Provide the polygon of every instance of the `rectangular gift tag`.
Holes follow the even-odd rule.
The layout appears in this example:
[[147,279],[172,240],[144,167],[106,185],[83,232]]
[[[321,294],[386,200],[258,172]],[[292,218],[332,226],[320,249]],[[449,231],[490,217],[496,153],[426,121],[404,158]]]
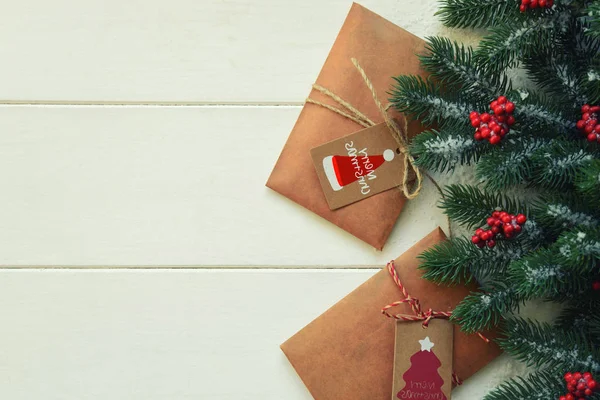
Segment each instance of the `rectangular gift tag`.
[[422,322],[415,322],[397,321],[396,326],[392,400],[408,400],[412,399],[429,400],[451,400],[453,357],[453,324],[447,320],[432,319],[427,328],[423,328]]
[[367,198],[400,185],[402,181],[403,169],[403,163],[402,158],[399,154],[398,144],[385,123],[378,124],[311,149],[311,155],[321,185],[330,209],[334,210]]

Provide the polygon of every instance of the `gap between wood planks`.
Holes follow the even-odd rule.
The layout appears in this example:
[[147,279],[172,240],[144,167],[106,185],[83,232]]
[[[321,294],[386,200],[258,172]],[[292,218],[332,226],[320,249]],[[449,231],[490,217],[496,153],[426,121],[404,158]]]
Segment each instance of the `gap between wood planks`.
[[130,101],[57,101],[48,100],[46,101],[26,100],[0,100],[0,106],[36,106],[59,107],[67,106],[74,107],[168,107],[265,107],[300,107],[304,105],[304,102],[259,102],[255,103],[241,102],[170,102],[150,101],[146,102]]

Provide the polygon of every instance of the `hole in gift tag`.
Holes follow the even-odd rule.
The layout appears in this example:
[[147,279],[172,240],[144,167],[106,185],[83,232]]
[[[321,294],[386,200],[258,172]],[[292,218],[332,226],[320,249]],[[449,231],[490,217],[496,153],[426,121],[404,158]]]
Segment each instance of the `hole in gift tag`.
[[396,154],[400,154],[401,152],[399,148],[396,149]]

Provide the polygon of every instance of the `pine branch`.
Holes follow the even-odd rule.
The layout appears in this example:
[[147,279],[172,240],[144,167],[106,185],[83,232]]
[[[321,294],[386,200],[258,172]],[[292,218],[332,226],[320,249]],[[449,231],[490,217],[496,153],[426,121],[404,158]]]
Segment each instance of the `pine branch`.
[[518,91],[513,91],[510,95],[516,106],[514,115],[517,122],[517,126],[521,132],[523,136],[529,135],[549,137],[554,137],[567,134],[577,134],[573,120],[563,115],[563,110],[562,103],[556,104],[549,99],[533,91],[520,90]]
[[511,261],[521,258],[526,252],[518,242],[500,242],[492,249],[487,248],[479,249],[468,240],[464,238],[453,238],[434,246],[419,255],[421,263],[419,268],[425,270],[424,278],[440,284],[452,285],[470,282],[474,279],[480,281],[487,278],[497,278],[505,273]]
[[510,82],[504,74],[493,73],[480,66],[473,58],[473,49],[441,37],[429,37],[425,54],[420,57],[421,65],[447,90],[460,90],[463,96],[468,98],[472,97],[474,103],[487,103],[510,90]]
[[460,325],[462,331],[469,333],[473,333],[487,330],[498,325],[505,314],[514,310],[518,307],[520,301],[519,297],[511,287],[504,283],[500,282],[490,282],[485,285],[482,292],[475,292],[464,298],[454,310],[451,319]]
[[[592,272],[597,273],[598,267],[600,260],[600,230],[596,225],[596,229],[579,229],[563,233],[552,247],[557,250],[564,259],[563,263],[579,274],[589,273]],[[588,285],[591,280],[587,275],[586,284]]]
[[566,393],[564,380],[562,378],[561,374],[545,371],[538,371],[531,374],[525,378],[521,377],[517,377],[506,381],[485,396],[483,400],[550,400],[557,399]]
[[600,315],[598,315],[597,311],[600,307],[598,300],[596,300],[583,304],[579,302],[563,309],[555,324],[556,327],[562,330],[574,330],[583,335],[585,335],[591,339],[597,349],[600,344]]
[[485,191],[470,185],[448,185],[445,189],[445,195],[440,206],[449,217],[451,219],[470,228],[482,226],[487,218],[491,216],[492,212],[498,209],[515,214],[521,213],[528,214],[526,206],[516,200],[502,194]]
[[570,265],[568,260],[555,245],[548,249],[543,249],[529,255],[511,264],[509,268],[509,274],[516,293],[524,299],[541,298],[552,299],[558,301],[580,296],[592,290],[590,282],[593,275],[588,271],[584,271]]
[[586,144],[579,142],[570,142],[563,140],[554,140],[551,146],[546,147],[543,152],[536,154],[532,159],[534,166],[532,180],[537,184],[550,189],[568,189],[574,184],[575,178],[579,168],[583,166],[593,159],[594,155],[586,150]]
[[490,152],[482,156],[476,168],[476,175],[479,180],[485,183],[486,189],[499,190],[520,184],[528,183],[531,177],[533,166],[532,157],[536,152],[544,149],[550,145],[551,141],[547,139],[528,136],[526,137],[508,138],[506,143]]
[[450,94],[443,92],[435,85],[431,81],[427,81],[420,77],[416,76],[400,76],[393,78],[396,82],[392,90],[390,100],[396,110],[402,113],[406,113],[413,118],[421,120],[424,124],[430,124],[446,122],[451,122],[467,124],[470,111],[474,110],[475,106],[469,104],[463,100],[456,94]]
[[589,28],[587,32],[590,36],[595,37],[600,37],[600,2],[595,1],[589,3],[587,10],[587,14],[589,18],[589,22],[590,24]]
[[500,70],[515,66],[520,58],[534,51],[549,51],[557,43],[556,33],[565,29],[569,19],[569,11],[564,8],[556,7],[556,10],[545,10],[537,14],[532,14],[526,19],[518,23],[507,22],[492,28],[489,36],[484,37],[476,54],[477,59],[493,68]]
[[440,15],[443,24],[450,27],[463,28],[479,28],[492,26],[521,17],[518,11],[518,4],[510,0],[484,0],[480,1],[472,0],[446,0],[436,15]]
[[551,368],[555,371],[565,371],[580,370],[595,373],[600,372],[600,359],[596,349],[595,351],[585,336],[574,331],[556,331],[552,326],[518,318],[513,318],[507,321],[504,332],[505,337],[497,340],[501,347],[510,355],[534,368]]
[[596,159],[588,162],[581,166],[578,170],[575,179],[575,186],[578,192],[590,207],[597,207],[600,202],[600,160]]
[[552,235],[557,238],[563,231],[575,228],[593,228],[599,225],[597,218],[578,202],[568,196],[545,196],[544,201],[535,201],[532,210],[533,217],[547,235]]
[[440,131],[434,130],[426,131],[416,136],[411,144],[410,148],[411,154],[415,157],[417,165],[425,169],[439,171],[451,170],[458,164],[468,164],[479,159],[481,153],[485,152],[488,147],[479,142],[475,141],[472,136],[472,129],[463,125],[454,127],[444,126]]

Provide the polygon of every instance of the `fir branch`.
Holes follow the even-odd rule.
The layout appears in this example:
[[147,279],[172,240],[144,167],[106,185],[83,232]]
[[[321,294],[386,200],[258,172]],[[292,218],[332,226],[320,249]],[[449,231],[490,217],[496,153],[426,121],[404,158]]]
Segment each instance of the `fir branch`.
[[600,315],[598,315],[597,311],[600,307],[600,303],[596,300],[583,304],[579,302],[563,309],[560,315],[555,322],[555,326],[562,330],[574,330],[590,338],[597,348],[600,343]]
[[469,104],[464,101],[456,94],[450,94],[442,92],[439,88],[430,81],[417,76],[401,76],[393,78],[396,82],[392,90],[390,100],[396,110],[402,113],[406,113],[413,118],[421,120],[424,124],[430,124],[450,121],[467,124],[470,111],[475,109],[475,106]]
[[588,2],[589,5],[586,11],[587,11],[588,20],[590,24],[589,28],[586,32],[591,36],[600,38],[600,2],[596,1]]
[[565,257],[553,247],[549,249],[542,249],[523,258],[511,264],[509,268],[509,273],[517,294],[524,299],[541,298],[546,298],[558,300],[563,300],[580,294],[591,288],[589,275],[573,269],[568,265]]
[[441,37],[429,37],[425,54],[420,57],[421,65],[447,90],[455,90],[459,89],[464,96],[474,98],[473,103],[487,103],[510,90],[510,82],[504,74],[493,73],[478,65],[473,58],[473,49]]
[[600,66],[590,66],[586,72],[584,76],[584,85],[587,93],[591,100],[590,101],[591,103],[596,104],[600,101]]
[[500,242],[492,249],[487,248],[479,249],[468,240],[464,238],[453,238],[434,246],[419,255],[421,262],[419,268],[425,270],[424,278],[440,284],[453,285],[489,278],[493,279],[504,274],[511,262],[522,257],[525,251],[518,242]]
[[548,400],[557,399],[566,393],[565,384],[561,374],[545,371],[538,371],[531,374],[525,378],[521,377],[517,377],[506,381],[485,396],[483,400]]
[[[571,266],[573,270],[576,270],[579,275],[596,270],[600,261],[600,230],[596,225],[596,229],[579,229],[563,233],[553,246],[560,254],[564,259],[564,264]],[[590,277],[586,276],[585,283],[589,286]]]
[[487,151],[487,146],[483,146],[481,142],[476,142],[472,137],[472,129],[463,125],[454,127],[444,126],[440,131],[434,130],[426,131],[416,136],[411,144],[410,148],[411,154],[415,157],[417,165],[428,170],[444,171],[453,169],[458,164],[468,164],[479,159],[481,153]]
[[505,195],[488,191],[483,191],[475,186],[467,185],[448,185],[445,189],[445,196],[441,203],[441,207],[448,216],[451,219],[470,228],[482,226],[487,218],[491,216],[492,212],[498,209],[515,214],[522,213],[527,214],[527,208],[522,204],[516,200]]
[[526,19],[519,23],[506,22],[491,29],[490,34],[483,39],[476,54],[477,59],[493,68],[501,70],[517,65],[519,58],[533,51],[548,51],[557,43],[556,33],[565,29],[569,19],[569,13],[568,9],[556,7],[556,10],[545,10],[538,14],[532,14]]
[[594,373],[600,372],[600,359],[596,349],[595,351],[584,335],[574,331],[556,331],[552,326],[518,318],[513,318],[507,321],[504,331],[505,337],[497,340],[500,346],[510,355],[534,368],[551,368],[556,371],[582,370]]
[[599,223],[594,214],[590,213],[580,204],[567,196],[554,196],[550,197],[546,196],[543,201],[535,201],[532,209],[532,213],[535,220],[542,228],[546,233],[558,237],[563,231],[575,228],[592,228],[598,226]]
[[497,326],[505,314],[514,310],[518,307],[520,301],[519,297],[511,287],[504,283],[500,282],[489,282],[482,288],[483,292],[475,292],[465,297],[453,311],[451,319],[460,325],[462,331],[469,333],[479,332]]
[[518,127],[522,132],[523,135],[531,135],[549,137],[554,137],[563,134],[571,133],[575,132],[575,122],[563,115],[562,108],[563,104],[556,104],[549,99],[535,92],[526,90],[521,90],[517,91],[513,91],[510,95],[516,106],[515,113],[515,118],[518,123]]
[[595,159],[588,162],[581,166],[578,170],[575,179],[575,186],[578,192],[590,207],[597,207],[600,202],[600,160]]
[[534,165],[533,182],[550,189],[557,189],[568,188],[574,184],[575,177],[579,168],[594,158],[593,154],[587,151],[584,144],[576,142],[570,142],[563,140],[554,140],[551,146],[546,147],[543,152],[540,152],[534,156],[532,160]]
[[450,27],[463,28],[479,28],[492,26],[520,17],[518,10],[518,4],[510,0],[445,0],[436,15],[440,15],[443,24]]
[[476,175],[479,180],[485,183],[486,188],[493,190],[498,190],[503,189],[520,184],[527,183],[530,179],[533,167],[531,159],[536,152],[549,146],[551,142],[547,139],[527,136],[528,137],[507,138],[507,143],[496,149],[486,154],[482,155],[481,159],[476,168]]

